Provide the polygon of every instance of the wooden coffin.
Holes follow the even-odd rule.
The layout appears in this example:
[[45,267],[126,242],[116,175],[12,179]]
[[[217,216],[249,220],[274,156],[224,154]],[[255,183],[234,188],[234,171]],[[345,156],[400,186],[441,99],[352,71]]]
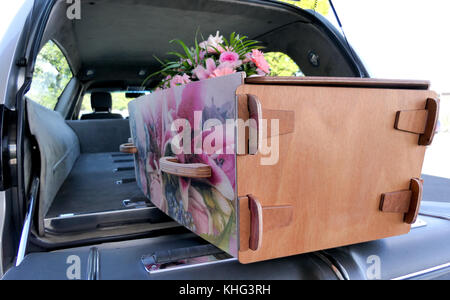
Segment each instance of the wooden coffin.
[[431,143],[437,121],[439,102],[435,93],[428,90],[428,82],[341,78],[275,78],[265,77],[244,79],[243,74],[237,73],[232,75],[193,83],[153,93],[129,103],[131,133],[133,145],[127,151],[135,152],[136,175],[139,186],[153,203],[176,221],[244,263],[248,263],[353,244],[408,233],[417,215],[421,198],[423,182],[420,178],[426,146]]

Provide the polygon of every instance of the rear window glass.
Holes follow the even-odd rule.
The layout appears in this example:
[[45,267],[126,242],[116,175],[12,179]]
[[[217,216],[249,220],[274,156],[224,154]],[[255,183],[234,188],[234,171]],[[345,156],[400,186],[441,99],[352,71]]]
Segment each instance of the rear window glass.
[[269,52],[264,55],[266,59],[270,66],[271,72],[271,76],[305,76],[301,70],[297,64],[287,55],[283,53],[279,52]]
[[38,54],[33,75],[31,88],[27,94],[27,97],[47,108],[54,110],[60,96],[67,85],[73,76],[70,67],[66,58],[55,42],[49,41],[41,50]]
[[[112,100],[112,108],[111,113],[121,114],[125,118],[129,117],[128,108],[128,103],[135,99],[131,98],[127,98],[126,95],[127,92],[111,92]],[[80,114],[80,118],[84,114],[89,114],[93,112],[91,105],[91,93],[86,93],[83,98]]]

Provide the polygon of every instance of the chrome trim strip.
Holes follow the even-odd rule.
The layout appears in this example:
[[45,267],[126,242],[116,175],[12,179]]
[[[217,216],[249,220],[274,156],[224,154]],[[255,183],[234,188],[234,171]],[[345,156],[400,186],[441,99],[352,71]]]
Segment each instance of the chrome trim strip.
[[94,213],[78,214],[69,213],[61,215],[57,217],[46,218],[47,221],[56,220],[66,219],[71,218],[82,218],[86,217],[99,216],[108,215],[108,216],[112,215],[116,215],[131,211],[135,212],[139,211],[143,211],[151,209],[156,209],[156,207],[150,207],[148,208],[140,208],[129,210],[123,210],[107,211]]
[[450,217],[448,217],[444,215],[433,214],[424,212],[419,212],[419,215],[423,216],[436,218],[448,221],[450,221]]
[[149,274],[153,274],[164,273],[168,272],[177,271],[195,268],[204,266],[215,265],[222,263],[229,262],[236,262],[239,260],[236,258],[232,258],[228,259],[220,260],[209,262],[201,263],[189,265],[183,265],[167,269],[158,270],[152,271],[153,270],[148,271]]
[[23,227],[19,246],[17,256],[16,263],[16,267],[20,265],[23,261],[25,257],[28,240],[33,215],[34,211],[35,203],[37,195],[39,188],[39,178],[35,177],[32,184],[30,198],[29,207],[26,215],[25,220]]
[[131,167],[120,167],[113,169],[113,171],[114,173],[128,171],[133,171],[135,169],[134,166],[129,166]]
[[90,250],[88,258],[87,272],[86,279],[89,280],[100,280],[100,254],[98,248],[94,247],[90,249]]
[[144,208],[136,208],[85,214],[65,214],[57,217],[45,218],[44,221],[44,227],[47,232],[55,234],[74,232],[85,230],[90,230],[95,229],[99,225],[107,226],[113,224],[125,223],[131,221],[135,223],[142,221],[148,221],[152,224],[161,223],[176,223],[172,221],[156,207],[146,207]]
[[132,157],[132,154],[122,153],[115,153],[110,155],[112,156],[110,157]]
[[319,252],[313,252],[315,253],[311,253],[327,264],[339,280],[350,280],[349,276],[347,272],[343,267],[343,266],[339,264],[337,267],[331,260],[327,258],[327,256]]
[[450,262],[445,264],[430,268],[420,271],[402,276],[396,278],[390,279],[393,280],[405,280],[430,273],[441,270],[446,268],[450,268]]
[[3,240],[5,227],[6,211],[6,199],[5,192],[0,192],[0,278],[4,275],[3,262]]
[[126,178],[119,180],[115,181],[116,186],[117,185],[120,185],[129,183],[133,183],[136,182],[136,178]]
[[411,229],[415,229],[423,227],[426,227],[427,225],[427,223],[423,220],[419,218],[418,218],[415,223],[414,222],[411,226]]

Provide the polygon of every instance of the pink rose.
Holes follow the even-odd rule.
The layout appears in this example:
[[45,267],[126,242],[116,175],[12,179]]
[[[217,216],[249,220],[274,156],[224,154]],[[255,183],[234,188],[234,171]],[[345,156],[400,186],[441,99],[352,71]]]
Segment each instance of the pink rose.
[[198,65],[193,71],[193,73],[199,80],[203,80],[209,78],[212,73],[216,68],[216,64],[214,60],[215,59],[209,58],[206,61],[206,70],[202,65]]
[[251,55],[251,59],[258,69],[262,70],[265,74],[269,74],[270,72],[270,67],[264,56],[264,54],[260,51],[256,49],[253,49]]
[[187,74],[182,74],[184,75],[175,75],[170,81],[170,85],[171,87],[179,85],[183,85],[192,82]]
[[226,51],[221,54],[219,59],[220,63],[228,63],[234,67],[235,68],[239,67],[242,63],[241,59],[240,61],[239,59],[239,55],[236,53],[232,51]]

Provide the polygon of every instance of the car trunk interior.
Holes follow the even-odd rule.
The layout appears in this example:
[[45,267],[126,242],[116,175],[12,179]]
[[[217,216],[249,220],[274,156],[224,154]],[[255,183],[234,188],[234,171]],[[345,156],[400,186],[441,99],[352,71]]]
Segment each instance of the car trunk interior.
[[[267,1],[178,0],[174,1],[112,0],[81,1],[81,19],[69,20],[65,14],[69,5],[64,1],[57,1],[50,16],[41,45],[51,40],[59,46],[67,58],[72,70],[77,88],[73,89],[72,102],[63,111],[51,111],[28,99],[26,109],[29,131],[27,141],[25,173],[27,187],[30,186],[31,168],[40,167],[40,186],[35,233],[40,239],[49,243],[71,241],[109,236],[143,233],[180,227],[162,213],[145,197],[136,184],[133,155],[119,153],[119,145],[128,142],[130,131],[128,120],[78,120],[83,94],[95,91],[129,90],[141,85],[145,77],[158,69],[159,65],[152,55],[163,58],[175,47],[168,42],[172,39],[177,38],[186,41],[192,41],[197,30],[205,36],[219,31],[226,36],[235,31],[262,42],[267,51],[278,51],[288,54],[298,65],[306,76],[337,76],[346,77],[363,76],[355,65],[338,46],[340,42],[333,40],[333,33],[325,30],[313,13],[293,9],[283,4]],[[312,50],[322,59],[320,65],[312,64],[308,58]],[[37,146],[39,162],[30,155],[32,146]],[[156,77],[147,88],[152,87],[158,82]]]

